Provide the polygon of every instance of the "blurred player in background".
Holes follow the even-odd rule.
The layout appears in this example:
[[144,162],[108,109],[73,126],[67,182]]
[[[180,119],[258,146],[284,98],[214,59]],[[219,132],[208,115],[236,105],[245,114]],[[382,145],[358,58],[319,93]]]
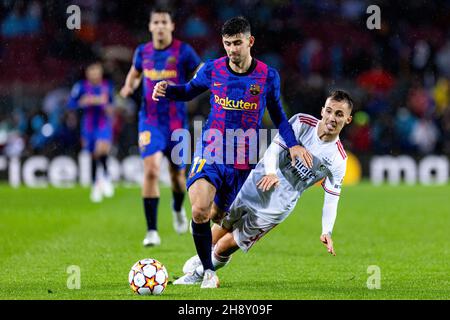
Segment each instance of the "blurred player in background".
[[140,45],[135,52],[132,65],[120,93],[122,97],[127,97],[132,94],[139,85],[143,76],[143,90],[142,105],[139,115],[139,145],[144,164],[144,179],[142,191],[143,202],[147,225],[147,233],[143,241],[144,246],[151,246],[160,245],[161,240],[157,230],[157,213],[160,195],[159,184],[160,165],[164,154],[169,160],[169,165],[173,196],[173,227],[177,233],[184,233],[189,229],[183,203],[186,190],[186,178],[185,165],[177,165],[171,161],[170,155],[173,147],[177,142],[171,141],[171,133],[177,129],[188,128],[186,104],[182,102],[169,101],[168,99],[162,99],[157,102],[152,100],[152,93],[154,85],[161,80],[167,80],[174,84],[185,83],[190,75],[194,73],[201,65],[201,60],[191,46],[172,37],[175,26],[171,11],[164,8],[155,8],[150,12],[149,30],[152,35],[152,41]]
[[[308,167],[304,162],[297,160],[293,166],[285,140],[278,134],[265,153],[263,158],[250,174],[232,205],[229,212],[222,221],[221,225],[214,225],[212,230],[214,247],[212,255],[213,264],[216,269],[223,267],[229,262],[232,253],[241,248],[245,253],[262,237],[288,217],[295,207],[298,200],[304,191],[319,181],[323,180],[322,184],[325,194],[322,212],[322,232],[320,238],[330,254],[335,255],[335,252],[331,235],[335,221],[341,188],[346,169],[347,156],[339,139],[339,134],[345,125],[349,124],[352,120],[351,114],[353,107],[352,99],[346,92],[338,90],[331,93],[327,99],[321,111],[322,119],[319,120],[312,116],[300,113],[292,117],[290,121],[298,143],[308,150],[307,159],[312,162],[312,167]],[[187,285],[201,283],[204,273],[202,263],[198,256],[194,256],[187,261],[183,268],[184,276],[178,279],[173,283]]]
[[[91,154],[91,167],[92,187],[90,197],[91,201],[97,203],[102,201],[103,197],[112,197],[114,193],[114,188],[108,173],[108,169],[107,158],[110,151],[112,140],[112,123],[114,99],[114,91],[112,83],[103,77],[103,68],[101,62],[95,61],[87,66],[85,73],[85,80],[79,81],[73,86],[68,104],[69,109],[78,109],[82,110],[81,130],[81,136],[83,148]],[[103,176],[100,175],[98,168],[99,164],[103,170]]]
[[[242,130],[255,133],[260,128],[266,105],[272,120],[286,142],[287,147],[291,153],[292,158],[302,157],[306,150],[298,145],[291,127],[282,108],[280,100],[280,79],[277,71],[260,61],[251,57],[251,49],[255,40],[251,33],[250,23],[243,17],[229,19],[222,27],[222,40],[227,56],[206,63],[188,84],[175,86],[163,80],[156,85],[153,94],[155,100],[165,97],[176,100],[188,101],[207,90],[211,91],[210,97],[211,111],[203,130],[215,129],[225,136],[226,130]],[[209,144],[217,144],[216,138],[207,138],[196,146],[193,163],[187,184],[192,210],[192,230],[195,246],[205,271],[201,288],[216,288],[220,285],[211,260],[212,237],[210,223],[210,219],[220,219],[229,208],[253,166],[249,161],[250,154],[257,149],[257,145],[251,145],[245,141],[244,147],[233,139],[218,141],[223,151],[228,150],[227,145],[233,149],[233,155],[223,154],[219,155],[219,161],[215,161],[218,151],[210,158],[201,151],[207,150]],[[244,161],[240,163],[238,158],[244,148]]]

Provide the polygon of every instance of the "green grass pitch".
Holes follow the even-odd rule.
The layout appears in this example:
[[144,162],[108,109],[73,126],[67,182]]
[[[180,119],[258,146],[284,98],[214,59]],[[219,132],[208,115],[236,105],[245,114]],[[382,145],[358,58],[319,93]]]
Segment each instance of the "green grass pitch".
[[[323,191],[318,186],[308,190],[299,202],[295,211],[288,219],[256,244],[248,254],[237,252],[228,266],[218,272],[222,286],[216,290],[203,290],[198,286],[180,287],[169,284],[162,296],[135,296],[130,289],[127,281],[129,269],[137,260],[148,257],[160,260],[167,267],[171,281],[181,274],[181,266],[195,251],[191,234],[178,235],[172,230],[170,206],[171,196],[169,188],[162,189],[159,216],[159,224],[162,246],[155,248],[144,248],[141,243],[146,230],[139,188],[120,188],[116,189],[116,197],[94,205],[88,201],[89,190],[81,188],[65,189],[12,189],[5,185],[0,185],[0,299],[251,299],[450,299],[450,253],[448,235],[450,224],[450,186],[422,187],[418,186],[380,187],[362,184],[344,188],[341,198],[333,237],[337,256],[331,256],[320,242]],[[72,265],[80,266],[81,289],[67,289],[67,268]],[[379,266],[381,289],[367,289],[368,266]],[[190,217],[188,200],[185,204]]]

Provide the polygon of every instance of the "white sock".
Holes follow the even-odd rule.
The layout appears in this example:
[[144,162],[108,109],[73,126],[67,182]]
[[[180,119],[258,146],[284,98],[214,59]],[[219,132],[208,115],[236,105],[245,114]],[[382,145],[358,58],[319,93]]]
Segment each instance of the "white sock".
[[[216,271],[221,268],[227,265],[231,259],[231,255],[229,256],[221,256],[217,254],[216,254],[214,250],[212,250],[212,252],[211,256],[213,265]],[[196,273],[202,276],[204,275],[203,265],[199,265],[196,269]]]
[[215,270],[217,270],[227,265],[231,259],[231,255],[229,256],[223,256],[216,254],[213,250],[212,255],[212,260]]

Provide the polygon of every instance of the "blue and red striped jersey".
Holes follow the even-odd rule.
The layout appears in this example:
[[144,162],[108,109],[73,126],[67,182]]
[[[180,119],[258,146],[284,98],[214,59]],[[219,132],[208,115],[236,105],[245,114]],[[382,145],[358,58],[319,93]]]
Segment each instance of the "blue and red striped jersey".
[[[290,148],[297,144],[294,134],[281,105],[280,96],[280,80],[278,72],[261,61],[253,59],[251,66],[246,73],[236,73],[230,68],[228,56],[217,59],[209,61],[202,67],[188,84],[179,86],[168,86],[166,97],[178,100],[188,100],[209,89],[211,93],[210,98],[211,110],[203,129],[204,133],[209,129],[216,129],[223,134],[222,150],[225,154],[223,160],[226,164],[231,162],[227,158],[227,143],[228,150],[233,149],[234,158],[231,163],[238,169],[248,169],[254,166],[250,164],[250,154],[257,154],[258,145],[252,142],[251,134],[245,141],[245,161],[242,163],[242,148],[239,148],[239,142],[227,140],[226,137],[228,129],[236,130],[241,129],[245,131],[253,128],[257,137],[266,105],[272,120]],[[214,133],[210,131],[210,135],[203,139],[202,148],[211,148],[211,143],[216,144]]]
[[81,128],[82,132],[91,132],[98,128],[103,128],[110,125],[112,120],[106,111],[107,106],[113,106],[114,100],[114,89],[112,83],[107,80],[103,80],[100,84],[95,85],[86,80],[80,80],[72,88],[70,98],[67,106],[72,109],[82,109],[83,112],[81,122]]
[[201,62],[199,57],[191,46],[176,39],[175,38],[168,47],[162,50],[155,49],[152,42],[145,43],[141,45],[136,49],[133,60],[133,65],[138,71],[143,73],[143,96],[140,113],[140,117],[145,120],[148,124],[170,129],[172,131],[179,128],[185,128],[187,124],[187,117],[186,104],[183,102],[172,101],[163,98],[158,101],[152,101],[152,94],[154,85],[161,80],[172,81],[174,84],[185,83],[192,72],[194,72]]

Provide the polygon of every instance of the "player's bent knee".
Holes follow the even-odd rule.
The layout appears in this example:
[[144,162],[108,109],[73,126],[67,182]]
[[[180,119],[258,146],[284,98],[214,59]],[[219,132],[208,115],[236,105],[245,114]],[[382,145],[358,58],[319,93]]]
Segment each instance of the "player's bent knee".
[[209,212],[209,208],[207,206],[203,206],[193,205],[192,208],[192,219],[193,219],[195,223],[204,223],[210,220]]
[[110,150],[110,146],[111,146],[109,142],[103,141],[99,141],[96,143],[95,152],[98,156],[101,156],[109,154]]
[[155,167],[146,168],[144,171],[144,178],[148,181],[154,181],[159,179],[159,167],[153,166]]

